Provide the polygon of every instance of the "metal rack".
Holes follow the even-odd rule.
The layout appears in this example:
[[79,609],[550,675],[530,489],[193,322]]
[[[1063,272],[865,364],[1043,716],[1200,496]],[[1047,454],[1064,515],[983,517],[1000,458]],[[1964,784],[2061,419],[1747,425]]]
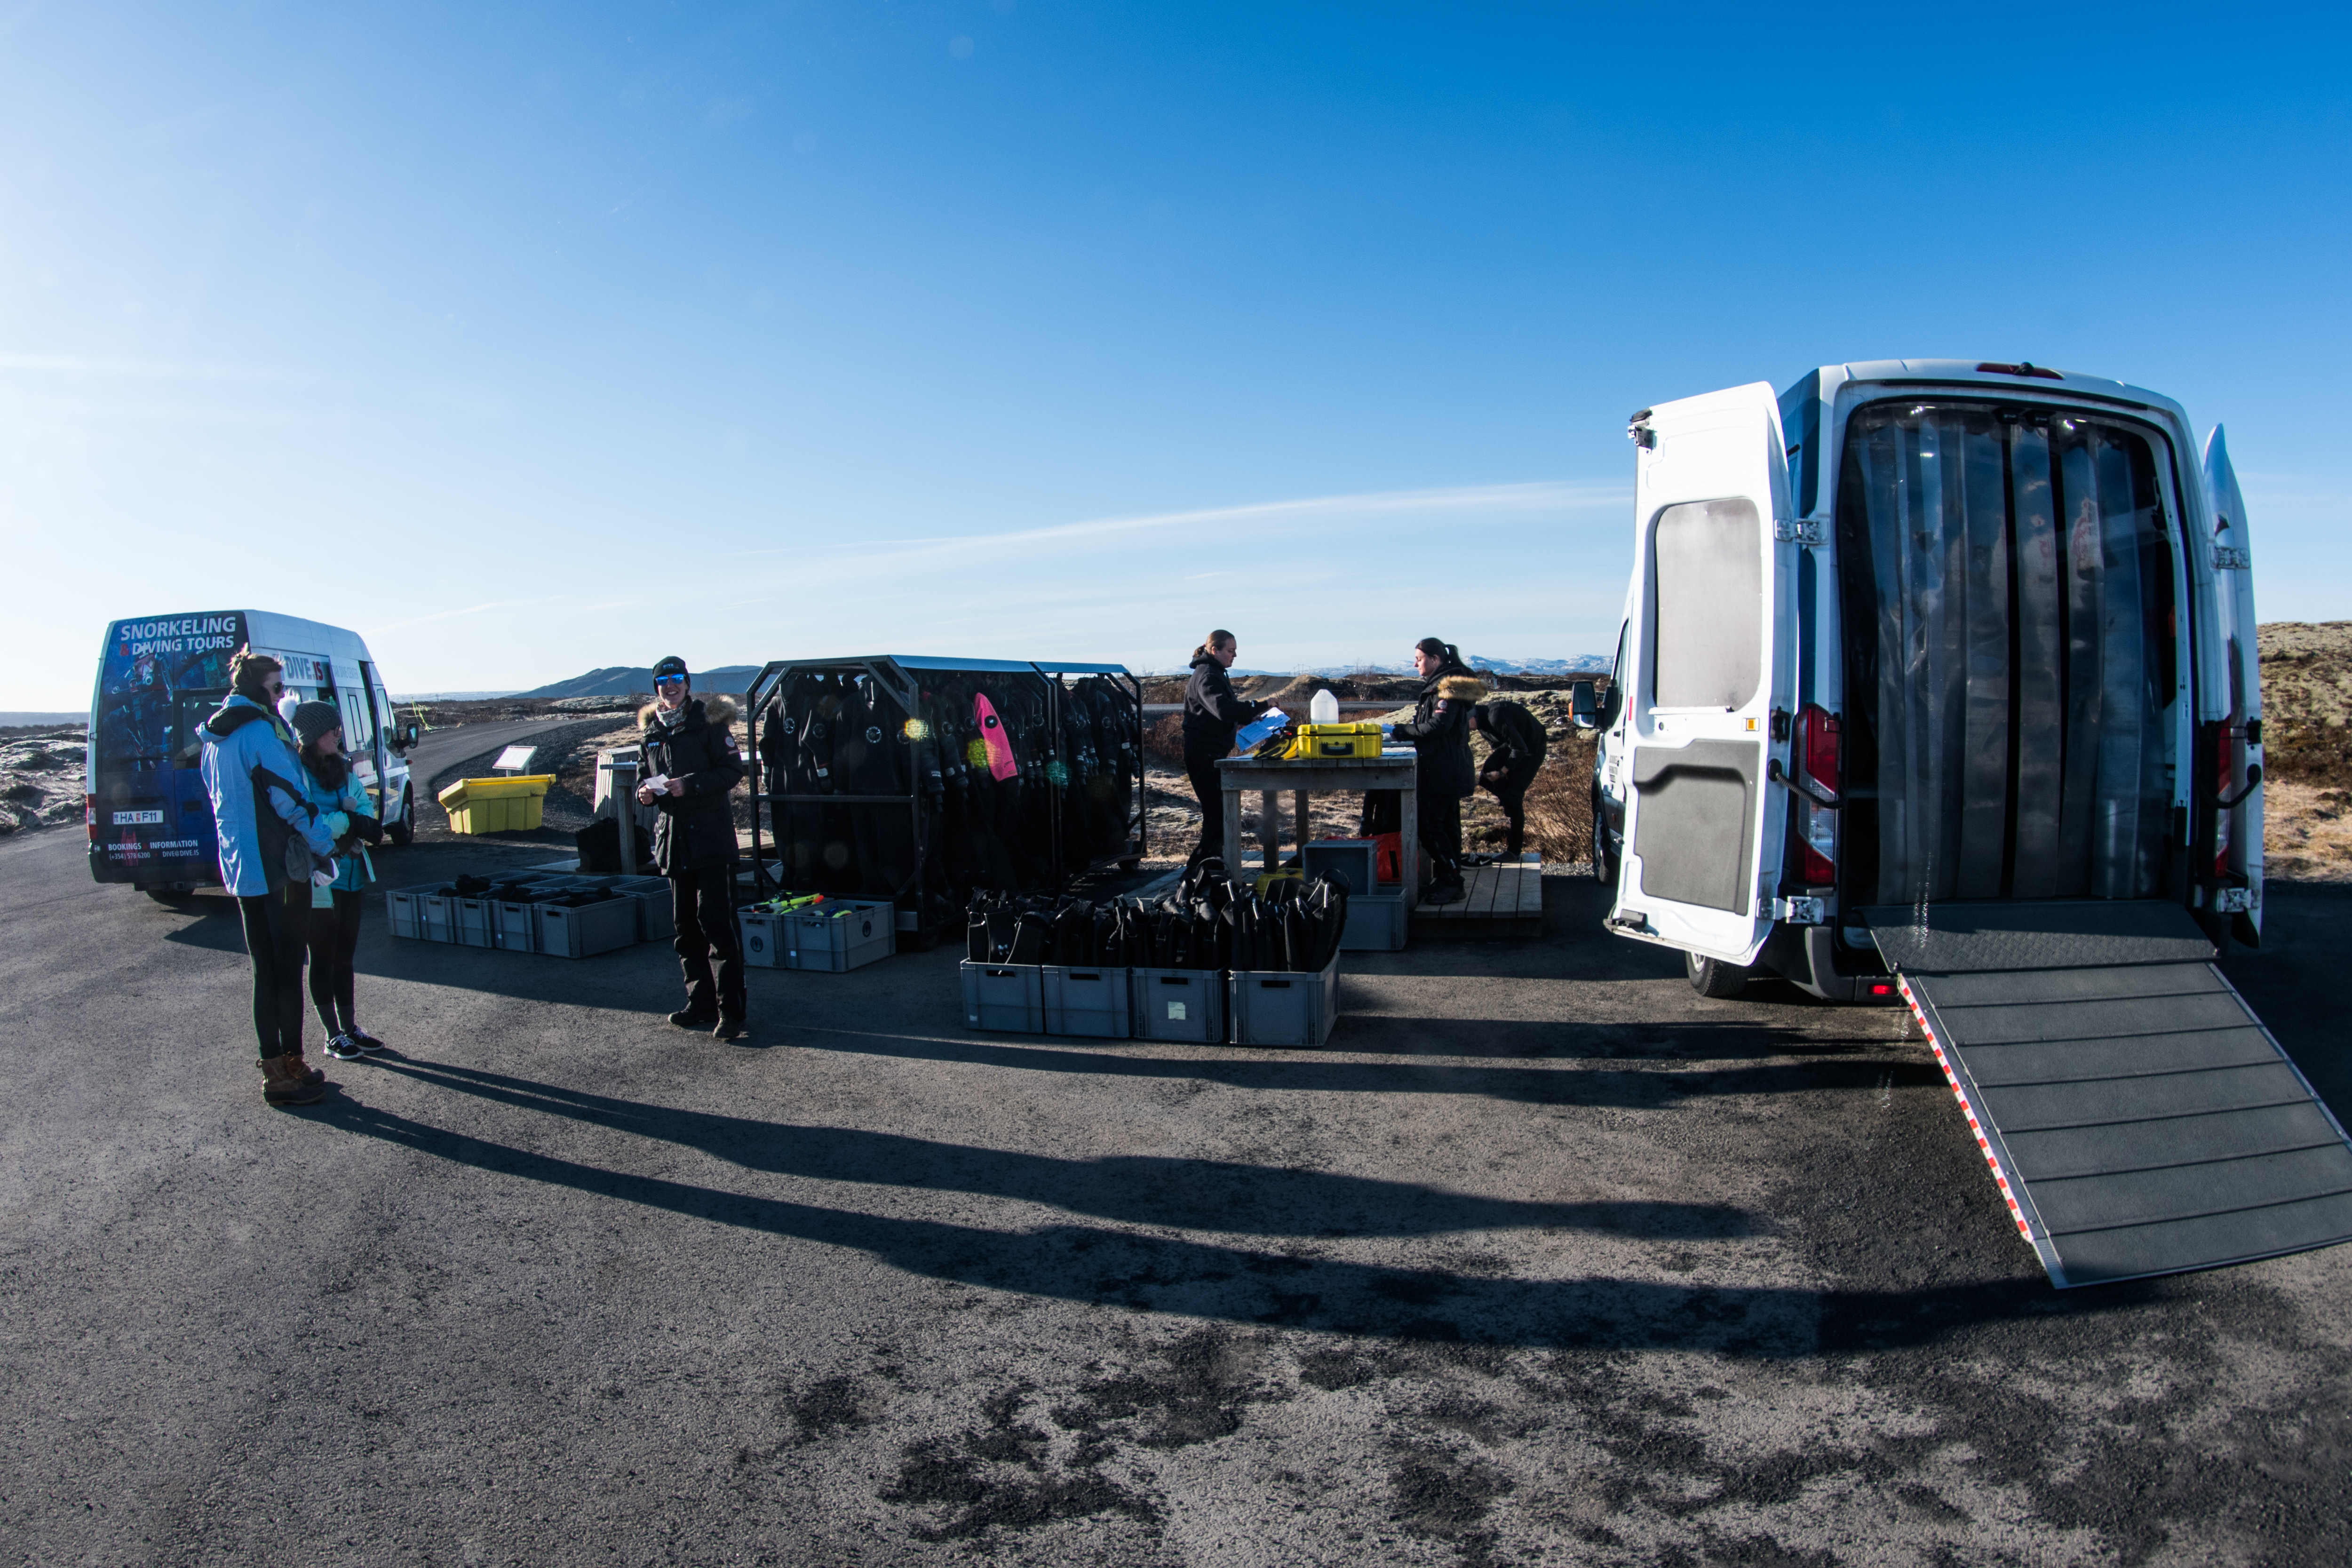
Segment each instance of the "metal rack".
[[[778,889],[762,849],[763,822],[780,849],[789,841],[780,830],[779,810],[794,805],[907,811],[913,843],[912,871],[889,895],[898,906],[897,925],[900,931],[919,931],[931,891],[928,876],[932,847],[926,833],[920,780],[912,780],[904,795],[793,794],[768,789],[760,740],[762,724],[793,677],[808,672],[871,679],[910,716],[920,710],[921,676],[933,673],[1006,676],[1040,682],[1046,700],[1048,741],[1041,769],[1050,801],[1048,861],[1057,888],[1100,858],[1129,865],[1145,854],[1147,820],[1141,753],[1142,708],[1140,680],[1119,664],[1025,662],[915,656],[872,656],[769,661],[747,686],[745,707],[750,736],[753,880],[760,898]],[[1070,785],[1065,746],[1068,677],[1108,679],[1125,695],[1129,739],[1135,749],[1135,790],[1126,822],[1124,853],[1098,858],[1079,854],[1066,839],[1066,796]]]

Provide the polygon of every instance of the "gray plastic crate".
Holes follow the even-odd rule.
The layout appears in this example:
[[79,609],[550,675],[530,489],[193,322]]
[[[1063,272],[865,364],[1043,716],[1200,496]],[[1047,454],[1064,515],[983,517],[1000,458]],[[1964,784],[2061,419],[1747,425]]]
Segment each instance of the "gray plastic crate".
[[613,889],[637,900],[639,916],[637,936],[640,941],[668,940],[676,935],[671,884],[667,879],[659,877],[619,877],[609,881]]
[[1225,1036],[1226,988],[1222,971],[1139,968],[1129,971],[1135,1037],[1164,1042],[1222,1043]]
[[1346,923],[1339,945],[1341,951],[1401,951],[1406,946],[1408,913],[1402,891],[1373,895],[1349,895],[1347,905]]
[[1318,875],[1327,875],[1346,887],[1351,900],[1377,893],[1380,886],[1376,880],[1377,847],[1371,839],[1330,839],[1311,841],[1299,847],[1299,861],[1304,876],[1310,879]]
[[462,898],[451,899],[454,936],[458,944],[488,949],[494,945],[493,933],[495,921],[494,901],[486,898]]
[[1133,1037],[1129,969],[1048,965],[1039,967],[1045,1034],[1120,1039]]
[[779,932],[783,944],[781,967],[808,971],[843,973],[890,955],[895,950],[895,907],[888,901],[830,900],[810,910],[787,912],[780,917]]
[[417,904],[424,940],[449,943],[456,943],[456,905],[457,901],[455,893],[428,889],[420,896]]
[[532,905],[538,916],[537,933],[540,952],[553,956],[579,958],[631,945],[636,941],[636,900],[623,897],[579,907],[551,904]]
[[1337,1018],[1338,957],[1319,973],[1234,971],[1228,973],[1228,1001],[1232,1043],[1242,1047],[1320,1047],[1327,1039]]
[[492,946],[501,951],[532,952],[538,952],[537,905],[529,901],[493,900],[489,906]]
[[978,963],[965,959],[959,965],[967,1026],[979,1029],[1026,1033],[1044,1033],[1045,1024],[1040,966]]
[[745,963],[752,966],[777,967],[782,956],[781,916],[771,913],[738,911],[737,918]]
[[436,894],[446,884],[436,883],[403,889],[387,889],[385,894],[390,929],[394,937],[414,940],[426,940],[422,902],[427,895]]

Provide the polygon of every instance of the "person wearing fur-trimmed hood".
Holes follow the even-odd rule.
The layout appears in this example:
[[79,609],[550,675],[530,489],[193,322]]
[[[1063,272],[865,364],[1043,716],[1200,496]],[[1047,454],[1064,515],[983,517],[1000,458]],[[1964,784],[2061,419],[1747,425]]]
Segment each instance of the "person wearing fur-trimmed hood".
[[1430,637],[1414,645],[1414,667],[1424,681],[1412,720],[1391,726],[1391,738],[1412,742],[1418,757],[1416,800],[1421,846],[1432,859],[1430,886],[1423,896],[1427,902],[1441,905],[1459,901],[1464,895],[1461,858],[1461,802],[1476,789],[1475,769],[1469,742],[1471,712],[1487,689],[1463,662],[1454,645]]
[[732,902],[738,856],[730,794],[747,773],[731,730],[737,710],[725,697],[692,698],[689,673],[683,660],[671,656],[654,668],[656,700],[639,711],[645,757],[637,800],[660,810],[652,839],[654,862],[671,885],[676,943],[688,994],[686,1007],[668,1015],[669,1022],[682,1027],[710,1030],[719,1039],[738,1039],[746,1030],[747,991],[740,939]]

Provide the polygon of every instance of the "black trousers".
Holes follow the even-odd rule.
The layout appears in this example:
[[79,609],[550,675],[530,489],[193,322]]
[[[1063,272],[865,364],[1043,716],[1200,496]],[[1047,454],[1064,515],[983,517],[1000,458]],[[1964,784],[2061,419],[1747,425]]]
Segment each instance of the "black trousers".
[[1538,759],[1521,759],[1481,774],[1479,784],[1498,799],[1507,820],[1507,853],[1515,858],[1523,852],[1525,835],[1524,795],[1542,765]]
[[337,889],[332,894],[332,908],[311,907],[309,915],[308,943],[310,961],[309,990],[312,1004],[329,1037],[355,1027],[353,962],[362,923],[362,894],[359,889]]
[[247,949],[253,966],[252,1014],[261,1061],[302,1050],[302,989],[304,953],[310,916],[310,884],[302,882],[268,894],[237,898]]
[[1418,837],[1432,861],[1430,886],[1461,886],[1464,878],[1459,863],[1462,852],[1461,797],[1423,789],[1417,792]]
[[[743,955],[733,905],[734,862],[671,872],[675,942],[688,994],[688,1009],[697,1013],[743,1016],[747,1004]],[[712,955],[718,960],[714,980]]]
[[[1186,736],[1184,752],[1185,768],[1202,814],[1199,842],[1189,858],[1190,863],[1223,855],[1226,824],[1223,794],[1216,762],[1231,752],[1231,743],[1219,750]],[[1237,868],[1228,868],[1229,872],[1237,874]]]

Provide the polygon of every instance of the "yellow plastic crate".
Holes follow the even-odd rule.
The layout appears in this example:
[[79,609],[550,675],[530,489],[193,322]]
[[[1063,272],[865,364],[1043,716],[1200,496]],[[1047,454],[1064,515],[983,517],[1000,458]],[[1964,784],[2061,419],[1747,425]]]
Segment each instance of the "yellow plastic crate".
[[1297,726],[1290,747],[1285,752],[1285,760],[1318,760],[1378,759],[1381,753],[1382,738],[1378,721],[1322,724],[1307,723]]
[[467,835],[537,829],[542,826],[544,796],[555,775],[519,775],[506,777],[461,780],[439,793],[437,799],[448,816],[452,832]]

